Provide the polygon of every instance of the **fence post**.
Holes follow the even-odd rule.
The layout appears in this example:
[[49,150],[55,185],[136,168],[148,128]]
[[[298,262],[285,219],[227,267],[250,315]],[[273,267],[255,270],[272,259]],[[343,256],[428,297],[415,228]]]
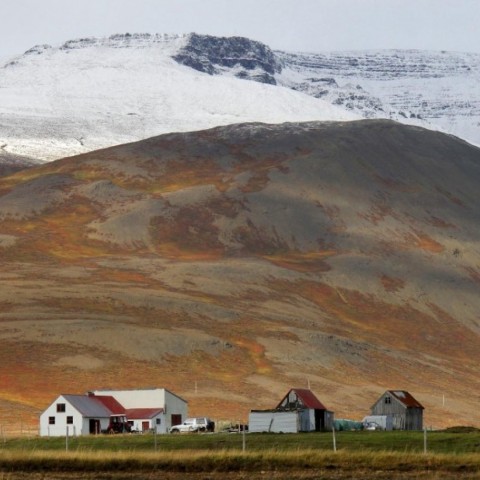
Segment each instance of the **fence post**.
[[65,441],[66,451],[68,451],[68,447],[69,431],[69,427],[67,424],[66,429],[66,434]]
[[333,451],[336,452],[337,450],[336,442],[335,427],[332,425],[333,444]]
[[242,452],[245,452],[246,450],[246,438],[245,425],[243,425],[242,430]]
[[428,429],[424,428],[424,454],[428,453],[427,452],[427,430]]

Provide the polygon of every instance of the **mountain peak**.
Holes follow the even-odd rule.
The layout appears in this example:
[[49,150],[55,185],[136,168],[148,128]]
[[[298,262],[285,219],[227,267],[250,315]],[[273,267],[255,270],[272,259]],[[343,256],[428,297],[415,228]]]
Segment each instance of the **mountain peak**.
[[218,37],[193,33],[189,35],[186,43],[173,58],[180,63],[211,75],[230,71],[235,77],[253,80],[275,85],[276,81],[274,75],[282,70],[281,64],[271,49],[263,43],[243,37]]

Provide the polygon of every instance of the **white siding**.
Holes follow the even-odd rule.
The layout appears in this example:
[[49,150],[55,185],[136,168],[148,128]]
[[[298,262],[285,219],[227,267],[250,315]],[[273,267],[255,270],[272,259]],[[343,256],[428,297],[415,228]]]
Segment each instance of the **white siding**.
[[165,389],[158,388],[154,389],[128,390],[100,390],[94,391],[94,395],[100,395],[113,396],[125,409],[142,408],[164,408],[165,402]]
[[[82,415],[67,402],[63,396],[59,396],[40,416],[40,436],[65,436],[67,431],[67,426],[69,427],[69,435],[82,435]],[[57,404],[65,404],[65,412],[57,412]],[[73,417],[73,424],[67,425],[67,415]],[[49,423],[50,418],[54,419],[54,424]]]
[[295,433],[299,432],[299,417],[297,412],[250,412],[249,417],[249,432],[272,432]]
[[165,421],[165,434],[172,425],[172,415],[181,415],[181,423],[188,417],[188,404],[183,400],[177,396],[173,394],[167,390],[165,390],[165,403],[164,407]]
[[[159,414],[154,417],[147,419],[136,419],[130,420],[132,423],[132,428],[138,432],[142,432],[143,428],[143,422],[148,422],[149,426],[149,430],[156,429],[156,433],[159,434],[167,433],[166,425],[165,416],[164,414]],[[159,420],[159,423],[156,421]]]
[[[65,436],[67,433],[67,426],[69,436],[89,435],[90,418],[83,418],[82,414],[75,408],[61,395],[40,415],[40,436]],[[109,418],[97,418],[100,422],[100,429],[107,429],[109,422]],[[57,404],[65,404],[65,412],[57,412]],[[67,417],[73,417],[73,424],[67,424]],[[54,424],[49,423],[50,416],[54,418]]]

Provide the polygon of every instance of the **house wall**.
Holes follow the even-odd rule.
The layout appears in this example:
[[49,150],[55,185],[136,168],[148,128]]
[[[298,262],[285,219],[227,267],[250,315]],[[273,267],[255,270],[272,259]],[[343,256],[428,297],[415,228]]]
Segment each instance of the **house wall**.
[[[40,416],[40,436],[66,436],[68,426],[68,432],[69,436],[89,435],[89,419],[84,419],[81,413],[72,406],[63,396],[59,396]],[[102,429],[107,429],[109,422],[109,418],[99,418]],[[57,404],[65,404],[65,412],[57,412]],[[73,417],[73,424],[67,424],[67,417]],[[55,424],[51,425],[49,421],[50,416],[55,418]]]
[[165,418],[165,422],[162,424],[165,428],[165,433],[174,423],[178,422],[172,422],[172,415],[180,415],[181,419],[180,424],[188,417],[188,404],[184,400],[172,393],[167,390],[164,390],[165,399],[164,412]]
[[105,395],[114,397],[125,409],[142,408],[164,408],[165,402],[165,389],[158,388],[156,389],[126,390],[97,390],[93,392],[96,395]]
[[143,428],[143,422],[149,422],[149,430],[153,430],[155,428],[157,434],[167,433],[167,429],[166,425],[165,416],[164,414],[160,414],[150,419],[129,419],[129,422],[132,422],[132,428],[137,431],[142,432]]

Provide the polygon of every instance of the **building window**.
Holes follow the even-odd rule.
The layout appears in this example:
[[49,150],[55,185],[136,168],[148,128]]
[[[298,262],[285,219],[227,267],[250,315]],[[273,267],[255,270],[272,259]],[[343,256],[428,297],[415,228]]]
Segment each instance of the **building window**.
[[386,398],[385,396],[384,402],[385,400],[385,404],[391,404],[391,397],[387,396]]
[[73,416],[67,416],[66,419],[66,423],[69,424],[73,424]]
[[49,425],[54,425],[55,423],[55,418],[54,416],[50,416],[49,419]]
[[161,424],[161,419],[159,418],[156,419],[156,424],[159,425]]
[[57,409],[57,413],[64,413],[65,411],[66,405],[63,403],[58,403],[56,406]]

